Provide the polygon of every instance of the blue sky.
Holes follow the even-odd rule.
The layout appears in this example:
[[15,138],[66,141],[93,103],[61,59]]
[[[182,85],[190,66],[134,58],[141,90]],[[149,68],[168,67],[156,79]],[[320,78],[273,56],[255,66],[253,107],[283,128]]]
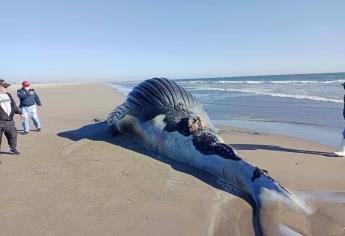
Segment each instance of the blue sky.
[[8,1],[0,0],[1,5],[0,22],[0,76],[10,81],[19,81],[25,79],[40,81],[120,80],[146,79],[156,76],[175,78],[220,77],[227,76],[330,72],[345,71],[345,1],[305,1],[301,0],[281,1],[274,0],[270,1],[216,1],[190,0],[158,1],[72,0]]

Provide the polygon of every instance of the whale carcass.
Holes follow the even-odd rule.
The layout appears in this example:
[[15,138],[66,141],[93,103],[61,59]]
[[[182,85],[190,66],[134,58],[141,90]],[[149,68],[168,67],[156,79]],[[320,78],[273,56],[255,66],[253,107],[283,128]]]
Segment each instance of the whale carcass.
[[287,207],[302,212],[306,211],[306,205],[272,178],[266,172],[242,159],[231,146],[224,143],[199,101],[189,92],[175,82],[164,78],[154,78],[142,82],[129,93],[125,102],[110,113],[107,119],[107,123],[114,131],[131,136],[136,141],[146,147],[164,156],[193,167],[197,168],[217,177],[251,196],[257,209],[257,216],[260,220],[260,209],[271,202],[278,202]]

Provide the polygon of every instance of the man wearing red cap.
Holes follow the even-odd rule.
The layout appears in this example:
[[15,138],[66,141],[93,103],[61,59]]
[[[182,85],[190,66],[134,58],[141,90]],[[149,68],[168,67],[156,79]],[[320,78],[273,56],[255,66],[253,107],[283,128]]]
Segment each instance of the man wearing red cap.
[[17,89],[17,94],[20,100],[20,107],[22,111],[25,118],[23,122],[23,130],[24,130],[23,134],[27,134],[30,132],[29,121],[29,117],[31,117],[36,127],[37,132],[41,131],[41,126],[39,118],[37,113],[37,109],[36,104],[41,107],[41,102],[38,96],[35,92],[34,89],[29,89],[30,85],[29,81],[23,81],[22,84],[22,88],[18,90]]

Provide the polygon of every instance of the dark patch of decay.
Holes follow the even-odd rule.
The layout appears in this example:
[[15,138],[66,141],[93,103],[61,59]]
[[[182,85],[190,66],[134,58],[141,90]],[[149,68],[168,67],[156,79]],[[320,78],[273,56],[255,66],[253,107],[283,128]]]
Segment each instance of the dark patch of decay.
[[[233,148],[227,144],[221,143],[213,132],[209,130],[204,120],[200,117],[195,117],[190,115],[186,117],[184,111],[180,113],[180,118],[176,120],[171,118],[171,116],[167,115],[164,121],[166,123],[165,130],[168,132],[172,132],[176,131],[185,136],[193,136],[193,144],[198,151],[205,155],[217,155],[223,158],[237,161],[242,159],[235,153]],[[176,113],[180,112],[175,112],[175,119],[176,117]]]
[[226,144],[222,143],[220,143],[218,139],[215,135],[210,132],[202,132],[198,134],[193,136],[193,143],[196,149],[205,155],[217,155],[223,157],[223,158],[232,160],[237,161],[242,159],[237,155],[232,147]]
[[[179,111],[174,114],[174,116],[170,116],[169,114],[165,117],[164,122],[166,123],[165,130],[169,132],[173,132],[176,131],[185,136],[189,136],[208,129],[207,125],[201,117],[197,117],[190,115],[186,115],[185,111]],[[179,118],[175,119],[177,118],[175,117],[181,117]]]

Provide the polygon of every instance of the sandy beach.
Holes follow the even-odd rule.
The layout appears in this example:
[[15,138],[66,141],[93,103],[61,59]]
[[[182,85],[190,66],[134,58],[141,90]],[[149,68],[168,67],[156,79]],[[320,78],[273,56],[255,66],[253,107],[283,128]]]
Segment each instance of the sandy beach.
[[[220,189],[211,181],[208,175],[175,162],[160,157],[121,135],[112,137],[104,124],[95,121],[95,119],[104,119],[112,109],[124,101],[124,97],[109,86],[100,83],[46,84],[34,86],[44,105],[39,110],[43,131],[39,133],[33,131],[24,136],[18,134],[18,148],[21,152],[21,156],[12,156],[2,152],[0,157],[0,203],[0,235],[20,236],[25,235],[168,235],[234,235],[249,236],[254,235],[252,220],[252,210],[249,204],[242,199]],[[231,144],[244,159],[268,171],[270,175],[288,189],[315,196],[319,193],[331,193],[333,201],[315,198],[312,203],[314,212],[309,218],[285,213],[271,214],[302,235],[345,235],[345,159],[328,156],[335,148],[311,142],[281,135],[261,133],[227,126],[220,126],[222,136],[226,143]],[[3,139],[2,151],[8,151],[6,139]],[[17,87],[12,85],[9,90],[14,96]],[[16,118],[17,129],[21,129],[20,120]]]

